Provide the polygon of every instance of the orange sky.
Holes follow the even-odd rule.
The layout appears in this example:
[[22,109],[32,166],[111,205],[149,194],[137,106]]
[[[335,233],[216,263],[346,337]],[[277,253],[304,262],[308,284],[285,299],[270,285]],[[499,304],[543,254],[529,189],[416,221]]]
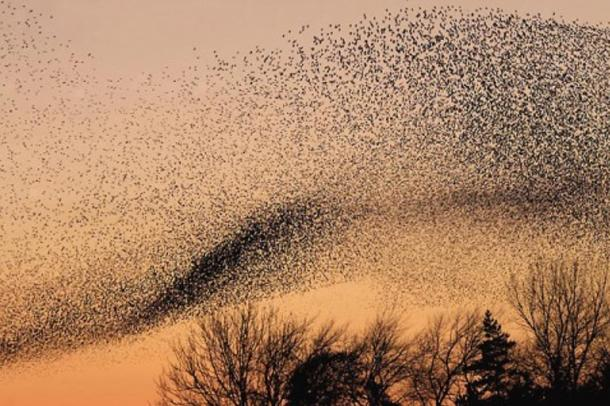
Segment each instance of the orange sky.
[[[592,22],[610,21],[610,2],[603,0],[574,1],[570,0],[468,0],[458,1],[350,0],[179,0],[26,0],[26,4],[55,17],[47,28],[63,40],[71,40],[73,49],[82,53],[93,52],[95,60],[94,66],[100,74],[135,76],[167,66],[187,66],[197,54],[204,60],[210,59],[212,49],[226,54],[251,49],[258,44],[270,48],[282,43],[280,34],[305,24],[316,28],[332,23],[347,23],[357,19],[363,14],[382,14],[385,9],[405,6],[454,4],[470,8],[481,6],[496,7],[523,12],[541,12],[548,15],[554,11],[569,18],[578,18]],[[52,361],[41,361],[0,370],[0,406],[146,405],[154,399],[154,381],[169,355],[168,344],[185,330],[185,324],[167,328],[151,336],[129,340],[118,345],[86,348]],[[365,281],[324,288],[304,294],[291,294],[273,301],[284,309],[300,314],[312,314],[360,325],[381,308],[375,299],[377,292]],[[411,318],[417,325],[431,309],[416,309]]]
[[[147,405],[154,397],[154,383],[169,357],[169,346],[190,326],[187,322],[161,330],[152,336],[128,340],[122,344],[84,349],[52,361],[35,363],[0,370],[0,406],[36,405],[78,406],[85,405],[100,406]],[[284,311],[300,316],[316,316],[321,320],[327,319],[346,320],[356,329],[376,314],[378,309],[373,300],[372,287],[364,282],[342,284],[332,288],[324,288],[306,294],[296,293],[269,303],[281,305]],[[417,320],[422,317],[415,314],[411,319]]]
[[576,2],[569,0],[329,0],[184,0],[178,1],[156,0],[28,0],[36,9],[55,15],[54,30],[61,38],[70,39],[77,50],[94,52],[97,58],[96,67],[123,75],[150,71],[154,67],[190,62],[194,46],[204,59],[214,49],[230,55],[234,51],[246,51],[258,45],[270,48],[282,44],[281,34],[309,23],[314,30],[329,24],[346,23],[358,20],[364,13],[381,16],[386,8],[444,5],[460,5],[465,8],[488,7],[500,7],[508,11],[553,14],[594,22],[606,22],[610,19],[608,2],[604,0],[587,0]]

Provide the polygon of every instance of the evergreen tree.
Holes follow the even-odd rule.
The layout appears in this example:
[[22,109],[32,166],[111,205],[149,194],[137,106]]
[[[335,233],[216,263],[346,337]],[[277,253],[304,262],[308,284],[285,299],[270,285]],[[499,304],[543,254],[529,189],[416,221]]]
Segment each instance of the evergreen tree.
[[517,343],[509,339],[509,335],[503,331],[501,326],[488,309],[483,320],[483,326],[484,340],[479,344],[480,356],[465,371],[475,376],[467,385],[466,404],[470,405],[489,404],[503,404],[507,398],[510,390],[512,375],[510,367],[511,359],[511,351]]

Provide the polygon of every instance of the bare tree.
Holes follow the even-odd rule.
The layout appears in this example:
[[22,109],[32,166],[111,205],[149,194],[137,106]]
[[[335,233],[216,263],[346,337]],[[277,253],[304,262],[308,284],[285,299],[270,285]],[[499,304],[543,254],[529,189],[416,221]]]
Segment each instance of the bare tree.
[[410,384],[407,394],[408,398],[422,405],[432,405],[440,406],[449,402],[454,402],[464,389],[468,379],[467,368],[479,355],[479,345],[483,336],[480,324],[480,313],[473,311],[465,313],[456,313],[453,317],[441,316],[434,318],[423,332],[415,339],[416,353],[411,365]]
[[399,320],[392,318],[377,318],[365,332],[357,346],[360,353],[360,360],[364,374],[363,379],[363,385],[365,390],[366,404],[374,406],[393,404],[402,401],[410,372],[410,365],[412,361],[412,350],[411,343],[404,338],[399,329]]
[[532,342],[531,361],[535,363],[538,370],[550,388],[556,395],[560,392],[573,393],[592,371],[592,354],[602,342],[610,323],[607,286],[607,272],[605,266],[592,261],[587,267],[576,260],[569,263],[564,261],[546,262],[538,262],[532,266],[527,276],[523,278],[513,276],[509,285],[509,300],[516,311],[522,323],[530,334]]
[[397,405],[404,393],[410,371],[411,349],[409,342],[402,337],[397,319],[378,318],[360,335],[346,335],[343,330],[335,328],[330,324],[315,336],[309,355],[297,368],[291,380],[290,400],[289,404],[299,405],[312,404],[333,404],[384,406]]
[[297,321],[290,319],[281,319],[274,310],[260,311],[252,306],[245,306],[233,312],[217,313],[202,319],[195,330],[189,335],[186,341],[177,345],[174,350],[176,360],[162,376],[158,384],[158,389],[161,405],[173,406],[202,405],[233,405],[237,406],[260,405],[281,405],[285,399],[285,386],[289,376],[300,361],[306,348],[306,334],[310,324],[309,320]]

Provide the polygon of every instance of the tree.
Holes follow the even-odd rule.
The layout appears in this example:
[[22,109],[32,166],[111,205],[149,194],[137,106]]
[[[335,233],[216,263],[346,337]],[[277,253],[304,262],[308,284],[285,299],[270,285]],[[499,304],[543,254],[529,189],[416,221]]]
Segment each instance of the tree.
[[510,369],[511,359],[511,352],[517,343],[509,339],[509,335],[503,331],[501,326],[488,309],[486,310],[482,324],[483,338],[478,347],[480,353],[479,358],[475,360],[467,367],[467,371],[475,375],[474,379],[468,383],[466,400],[461,403],[470,405],[481,404],[505,404],[511,388],[514,372]]
[[583,389],[581,398],[578,400],[582,400],[584,404],[606,404],[610,403],[610,352],[607,347],[604,346],[596,355],[597,360],[595,372],[591,374]]
[[382,406],[397,405],[404,393],[410,371],[411,344],[401,336],[398,326],[398,320],[378,318],[359,336],[354,336],[347,342],[330,346],[313,345],[323,350],[310,351],[311,356],[297,368],[290,382],[290,404],[296,405],[323,404],[340,404]]
[[450,401],[454,403],[462,393],[468,381],[468,368],[480,353],[479,346],[483,338],[482,330],[479,325],[479,316],[477,312],[470,312],[466,313],[457,313],[451,318],[444,316],[437,317],[429,325],[415,340],[416,352],[411,365],[410,385],[407,395],[410,399],[423,405],[432,404],[438,406],[443,405]]
[[497,403],[507,405],[518,405],[523,406],[544,404],[545,392],[538,384],[540,380],[536,366],[536,362],[532,362],[532,345],[526,342],[514,347],[510,353],[512,364],[510,368],[507,397],[504,401],[497,399]]
[[295,321],[291,319],[281,319],[274,310],[261,311],[252,306],[245,306],[231,312],[216,313],[202,319],[184,342],[177,345],[174,349],[176,360],[163,374],[158,383],[160,405],[169,406],[204,405],[233,405],[237,406],[260,405],[281,405],[285,400],[285,386],[289,376],[306,351],[307,331],[310,325],[310,321]]
[[610,323],[610,316],[607,292],[607,274],[605,265],[593,262],[585,267],[576,260],[570,263],[562,261],[540,262],[533,265],[528,275],[520,279],[513,275],[509,287],[509,298],[511,303],[530,336],[533,349],[531,356],[539,373],[548,385],[551,399],[570,398],[595,369],[594,360],[592,356],[602,342]]
[[397,404],[403,399],[410,372],[410,365],[413,357],[411,343],[401,337],[398,320],[393,318],[389,319],[378,318],[368,328],[358,344],[363,375],[362,378],[365,397],[368,405],[376,406]]
[[355,351],[324,351],[315,353],[296,368],[288,384],[288,404],[296,406],[303,405],[349,405],[356,404],[363,396],[360,375],[362,366],[359,362],[359,354]]
[[311,320],[296,321],[291,318],[281,318],[275,310],[261,310],[253,306],[242,306],[235,310],[212,314],[201,319],[186,339],[174,347],[175,360],[162,375],[158,383],[159,405],[228,405],[243,406],[256,405],[353,404],[379,406],[396,405],[392,397],[400,398],[410,372],[410,343],[400,338],[397,320],[376,319],[362,335],[347,335],[345,328],[338,328],[332,323],[322,324],[320,328],[313,330]]

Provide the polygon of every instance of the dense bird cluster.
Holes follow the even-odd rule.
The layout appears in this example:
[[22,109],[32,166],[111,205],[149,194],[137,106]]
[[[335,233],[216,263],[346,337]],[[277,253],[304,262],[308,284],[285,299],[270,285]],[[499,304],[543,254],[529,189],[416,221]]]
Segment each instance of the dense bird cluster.
[[44,28],[53,18],[8,1],[0,1],[0,216],[0,363],[81,346],[147,330],[167,319],[227,303],[368,275],[386,288],[386,296],[401,302],[441,303],[496,294],[508,272],[543,251],[605,250],[609,234],[610,114],[610,28],[488,9],[467,12],[455,7],[387,11],[383,17],[368,17],[347,26],[333,25],[309,35],[309,26],[285,35],[285,47],[273,50],[259,48],[227,58],[215,54],[215,63],[204,67],[195,48],[192,64],[181,69],[167,68],[133,77],[106,77],[96,72],[94,54],[81,55]]

